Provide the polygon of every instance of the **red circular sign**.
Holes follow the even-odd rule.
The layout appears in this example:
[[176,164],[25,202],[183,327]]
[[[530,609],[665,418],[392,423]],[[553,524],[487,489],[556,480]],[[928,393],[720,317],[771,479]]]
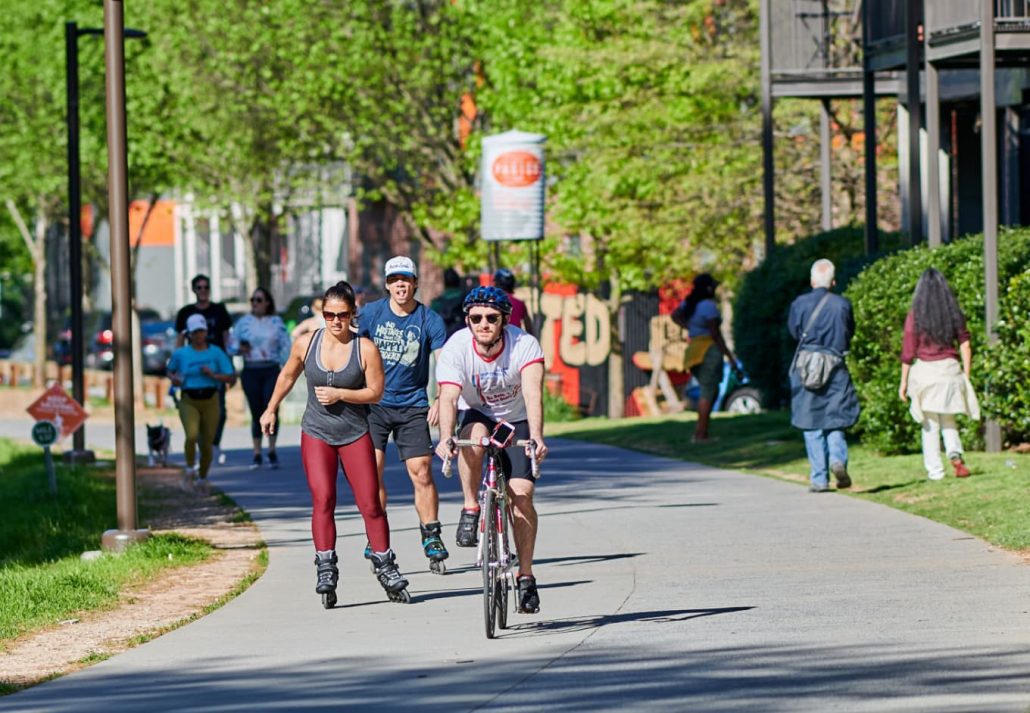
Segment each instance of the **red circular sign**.
[[540,159],[533,154],[525,151],[511,151],[502,154],[495,158],[491,167],[491,171],[495,180],[503,186],[512,187],[527,187],[537,182],[541,178],[542,166]]

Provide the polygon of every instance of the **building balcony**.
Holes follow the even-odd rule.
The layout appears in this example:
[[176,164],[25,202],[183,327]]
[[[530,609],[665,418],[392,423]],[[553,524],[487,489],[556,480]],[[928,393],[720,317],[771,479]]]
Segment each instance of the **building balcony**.
[[927,46],[926,55],[930,61],[957,66],[976,66],[979,61],[982,2],[988,2],[993,9],[995,44],[998,64],[1025,65],[1030,61],[1030,0],[933,0],[925,5]]

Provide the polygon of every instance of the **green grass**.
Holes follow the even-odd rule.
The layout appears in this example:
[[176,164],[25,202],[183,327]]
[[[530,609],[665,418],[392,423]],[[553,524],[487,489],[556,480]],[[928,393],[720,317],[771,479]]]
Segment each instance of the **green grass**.
[[[847,495],[881,503],[955,527],[1006,549],[1023,550],[1030,548],[1030,456],[1011,453],[967,453],[966,460],[973,474],[968,480],[949,477],[933,483],[926,478],[920,454],[883,457],[858,443],[849,444],[849,471],[855,484]],[[808,466],[801,433],[789,425],[789,413],[775,412],[751,416],[727,416],[714,418],[710,431],[719,440],[704,444],[691,444],[689,438],[693,431],[694,414],[614,420],[598,418],[563,424],[548,424],[547,434],[628,448],[659,455],[808,484]]]
[[201,562],[212,552],[211,547],[201,541],[174,534],[156,535],[118,555],[106,554],[93,561],[82,561],[77,554],[43,564],[26,565],[8,564],[0,568],[0,645],[28,631],[57,623],[78,612],[109,607],[117,603],[119,593],[124,587],[150,579],[161,569]]
[[198,562],[206,558],[212,550],[208,544],[176,535],[158,535],[118,556],[106,555],[92,562],[81,561],[81,552],[99,549],[102,532],[116,526],[115,484],[110,472],[91,468],[57,466],[58,493],[56,498],[49,494],[41,450],[0,439],[0,618],[0,645],[27,631],[61,621],[76,612],[112,606],[123,587],[151,578],[160,569]]

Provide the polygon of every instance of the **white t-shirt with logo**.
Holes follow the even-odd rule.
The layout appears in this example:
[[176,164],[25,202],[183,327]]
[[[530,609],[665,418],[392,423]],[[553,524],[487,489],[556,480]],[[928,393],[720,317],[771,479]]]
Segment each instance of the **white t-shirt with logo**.
[[499,354],[489,360],[480,355],[471,330],[466,328],[455,333],[447,342],[440,353],[436,373],[439,385],[454,384],[461,388],[459,408],[476,410],[496,421],[502,419],[512,422],[527,420],[527,415],[521,380],[522,370],[531,364],[544,362],[544,354],[537,339],[520,329],[510,325],[505,328],[503,349]]

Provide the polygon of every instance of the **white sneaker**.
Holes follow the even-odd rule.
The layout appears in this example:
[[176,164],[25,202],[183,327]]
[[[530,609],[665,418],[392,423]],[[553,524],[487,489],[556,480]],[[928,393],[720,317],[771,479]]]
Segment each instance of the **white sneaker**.
[[226,463],[227,459],[225,454],[221,452],[220,446],[213,446],[213,455],[212,462],[219,465],[223,465]]
[[944,471],[937,473],[929,473],[928,476],[929,479],[935,481],[942,480],[944,477]]

